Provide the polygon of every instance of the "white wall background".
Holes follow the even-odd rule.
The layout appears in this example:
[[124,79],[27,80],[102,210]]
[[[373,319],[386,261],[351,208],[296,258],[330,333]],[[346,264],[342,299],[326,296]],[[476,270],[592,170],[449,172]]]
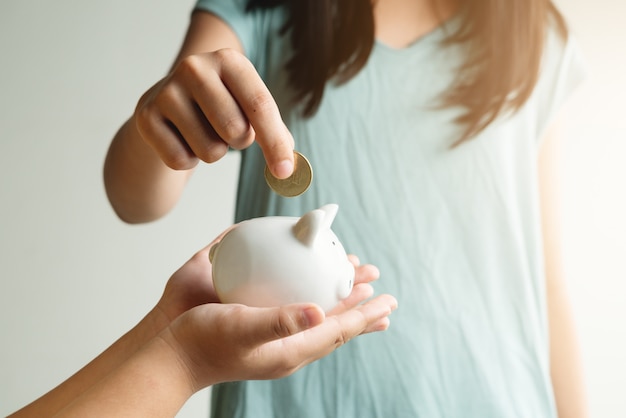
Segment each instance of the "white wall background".
[[[181,42],[194,0],[114,0],[97,2],[73,0],[45,1],[1,0],[0,9],[0,226],[0,415],[6,415],[55,386],[81,367],[136,323],[156,302],[169,275],[231,222],[237,161],[234,157],[202,170],[193,180],[180,205],[167,218],[147,226],[128,226],[117,219],[106,201],[102,181],[102,165],[108,144],[121,122],[130,115],[140,94],[167,71]],[[193,398],[180,416],[202,417],[208,415],[208,396],[206,391]],[[211,176],[219,176],[218,186],[210,185]]]
[[626,4],[623,0],[558,0],[558,4],[570,21],[570,25],[582,48],[589,68],[589,79],[573,98],[568,125],[569,140],[565,152],[565,176],[566,186],[564,196],[565,222],[565,254],[568,265],[572,296],[579,327],[593,417],[602,418],[626,417],[626,305],[626,123],[624,99],[626,95],[626,27],[624,23]]
[[[180,205],[167,218],[149,225],[131,227],[118,221],[109,207],[104,194],[101,177],[103,159],[110,140],[118,126],[129,115],[141,93],[166,72],[181,41],[194,0],[179,1],[151,0],[92,2],[65,0],[32,2],[4,0],[0,3],[0,320],[0,415],[5,415],[36,398],[76,371],[132,326],[153,306],[170,274],[231,222],[237,162],[236,155],[210,167],[204,166],[189,186]],[[573,99],[566,152],[565,233],[572,296],[580,331],[593,418],[626,417],[626,302],[626,121],[623,101],[626,96],[626,3],[621,0],[559,0],[590,64],[590,79]],[[197,394],[180,413],[181,417],[199,417],[207,415],[207,391]],[[220,182],[210,183],[212,176],[219,176]]]

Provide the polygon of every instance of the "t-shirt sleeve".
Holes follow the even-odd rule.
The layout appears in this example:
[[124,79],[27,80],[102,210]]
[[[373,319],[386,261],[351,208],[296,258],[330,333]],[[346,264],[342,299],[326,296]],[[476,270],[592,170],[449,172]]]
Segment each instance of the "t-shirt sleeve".
[[255,19],[254,14],[248,13],[246,11],[247,0],[197,0],[194,9],[211,13],[223,20],[235,33],[238,37],[244,49],[244,53],[250,58],[252,53],[256,50],[254,43],[255,37]]
[[587,71],[581,51],[574,37],[571,33],[565,41],[553,31],[547,38],[546,50],[536,91],[538,104],[537,127],[537,137],[540,142],[546,130],[553,121],[566,101],[586,77]]
[[[278,7],[266,9],[256,9],[252,11],[246,11],[248,0],[197,0],[194,10],[212,13],[224,21],[235,32],[241,43],[245,54],[254,65],[261,76],[265,78],[269,65],[276,65],[269,62],[275,57],[268,55],[269,51],[279,52],[281,57],[283,53],[281,41],[276,41],[281,37],[280,33],[284,23],[285,14],[283,8]],[[279,47],[273,43],[278,42]]]

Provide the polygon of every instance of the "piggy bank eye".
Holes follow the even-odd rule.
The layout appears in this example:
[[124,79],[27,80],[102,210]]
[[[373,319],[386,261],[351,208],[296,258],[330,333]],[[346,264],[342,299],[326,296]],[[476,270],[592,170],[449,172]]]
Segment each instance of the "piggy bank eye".
[[336,244],[336,242],[334,241],[332,241],[332,245],[335,246]]

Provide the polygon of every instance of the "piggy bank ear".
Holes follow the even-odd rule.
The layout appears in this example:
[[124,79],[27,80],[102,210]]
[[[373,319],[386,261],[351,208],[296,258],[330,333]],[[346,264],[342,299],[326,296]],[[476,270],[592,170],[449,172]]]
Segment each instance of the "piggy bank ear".
[[296,238],[305,245],[310,246],[314,244],[316,238],[321,231],[329,229],[336,215],[338,208],[336,204],[329,204],[307,213],[299,219],[297,223],[294,225],[293,230]]
[[293,227],[293,232],[297,240],[307,246],[312,246],[314,243],[316,238],[324,223],[325,213],[318,209],[316,209],[302,216]]
[[322,211],[326,214],[325,215],[323,223],[322,228],[326,229],[330,229],[338,211],[338,205],[336,204],[327,204],[323,206],[318,209]]

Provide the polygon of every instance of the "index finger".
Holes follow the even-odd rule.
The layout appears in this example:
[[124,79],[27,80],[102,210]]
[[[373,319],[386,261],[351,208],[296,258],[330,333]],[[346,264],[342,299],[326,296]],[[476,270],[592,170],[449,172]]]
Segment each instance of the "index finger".
[[294,166],[294,142],[291,134],[282,120],[279,109],[273,97],[254,67],[244,56],[238,56],[241,57],[222,61],[220,77],[238,103],[256,133],[256,140],[262,150],[265,159],[272,174],[280,179],[286,178],[292,174]]

